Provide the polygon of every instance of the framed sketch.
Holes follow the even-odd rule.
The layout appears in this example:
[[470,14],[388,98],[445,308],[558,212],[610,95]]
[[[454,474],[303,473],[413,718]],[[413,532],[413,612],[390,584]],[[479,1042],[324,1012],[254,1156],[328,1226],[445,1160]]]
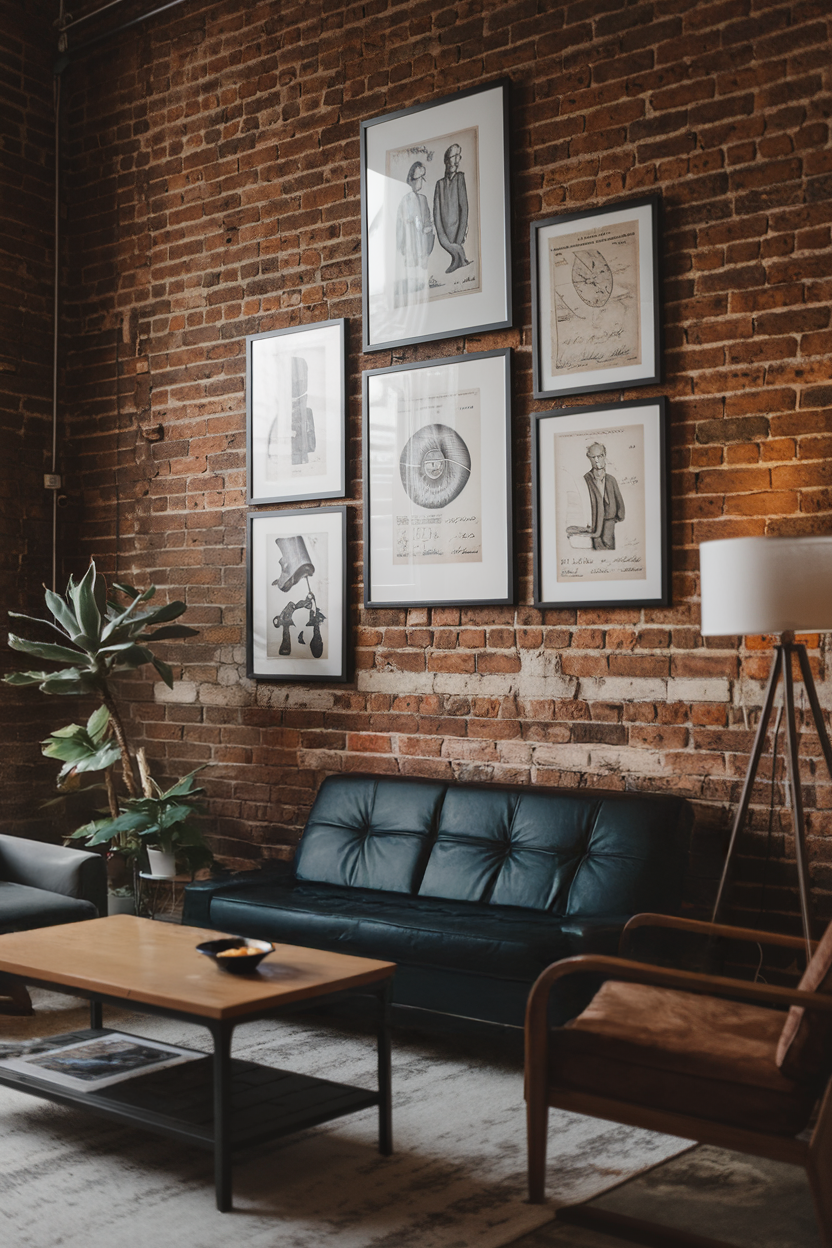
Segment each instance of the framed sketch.
[[252,513],[248,515],[247,570],[247,674],[258,680],[344,682],[347,678],[346,506]]
[[508,80],[502,81],[361,122],[361,179],[364,351],[370,351],[511,326],[508,131]]
[[345,321],[341,319],[250,335],[246,340],[247,460],[248,502],[255,504],[345,497]]
[[364,601],[367,606],[506,604],[514,601],[511,526],[511,459],[508,349],[504,349],[364,372]]
[[665,400],[661,398],[537,413],[534,417],[532,448],[534,556],[534,600],[537,607],[662,606],[669,602],[668,545],[665,450]]
[[531,227],[531,254],[534,396],[543,398],[652,384],[661,381],[661,336],[658,261],[658,229],[659,197],[651,196],[629,202],[534,222]]

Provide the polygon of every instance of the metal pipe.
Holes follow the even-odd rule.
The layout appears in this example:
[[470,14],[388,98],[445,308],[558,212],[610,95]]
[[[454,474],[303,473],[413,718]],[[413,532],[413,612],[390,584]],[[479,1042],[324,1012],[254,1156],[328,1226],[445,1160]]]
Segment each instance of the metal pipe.
[[[58,392],[59,311],[60,265],[59,253],[60,237],[60,137],[61,75],[56,73],[54,79],[54,162],[53,279],[53,340],[52,379],[52,437],[51,472],[55,475],[57,468]],[[52,488],[52,591],[56,593],[57,571],[57,508],[58,490]],[[59,21],[63,21],[64,0],[61,0]]]
[[109,0],[109,3],[103,5],[96,9],[77,18],[64,22],[61,17],[54,23],[61,34],[95,17],[104,12],[125,2],[125,0]]
[[177,7],[186,2],[186,0],[169,0],[169,2],[148,12],[138,16],[121,25],[100,33],[73,48],[71,52],[67,52],[67,58],[72,59],[100,43],[160,14]]

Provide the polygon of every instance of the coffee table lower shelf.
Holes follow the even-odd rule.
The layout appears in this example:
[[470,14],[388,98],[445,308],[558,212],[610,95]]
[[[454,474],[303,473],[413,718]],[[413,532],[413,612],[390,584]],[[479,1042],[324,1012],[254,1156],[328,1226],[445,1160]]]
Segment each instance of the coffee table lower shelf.
[[[97,1092],[80,1091],[0,1068],[0,1084],[64,1105],[79,1106],[111,1118],[131,1123],[210,1150],[215,1150],[213,1058],[209,1055],[166,1069],[137,1075]],[[237,1149],[294,1133],[382,1103],[379,1092],[277,1069],[242,1060],[231,1059],[231,1102],[230,1147]],[[111,1028],[81,1030],[52,1038],[56,1047],[113,1034]]]

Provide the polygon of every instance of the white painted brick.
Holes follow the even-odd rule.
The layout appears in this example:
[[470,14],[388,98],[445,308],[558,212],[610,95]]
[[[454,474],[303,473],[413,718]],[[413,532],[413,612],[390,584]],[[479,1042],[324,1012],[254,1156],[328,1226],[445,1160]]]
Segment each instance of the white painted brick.
[[667,701],[672,702],[695,702],[699,701],[716,702],[730,702],[730,681],[724,678],[694,679],[670,678],[667,683]]
[[659,678],[611,677],[609,678],[581,678],[579,682],[578,697],[584,701],[631,702],[645,702],[654,703],[667,701],[667,681]]
[[193,703],[197,701],[197,685],[190,681],[176,681],[174,687],[170,690],[161,680],[154,683],[154,701],[162,703]]
[[551,767],[566,771],[588,772],[596,774],[631,773],[646,775],[664,774],[666,770],[660,752],[625,746],[615,746],[599,744],[544,744],[534,748],[534,765]]

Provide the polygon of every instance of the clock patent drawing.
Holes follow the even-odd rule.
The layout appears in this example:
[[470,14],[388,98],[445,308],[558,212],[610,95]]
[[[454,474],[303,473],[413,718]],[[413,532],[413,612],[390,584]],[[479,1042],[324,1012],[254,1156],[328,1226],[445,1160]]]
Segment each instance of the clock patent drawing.
[[612,293],[614,281],[612,270],[598,249],[583,249],[575,252],[571,274],[572,283],[577,295],[587,306],[595,308],[603,307],[608,301]]

